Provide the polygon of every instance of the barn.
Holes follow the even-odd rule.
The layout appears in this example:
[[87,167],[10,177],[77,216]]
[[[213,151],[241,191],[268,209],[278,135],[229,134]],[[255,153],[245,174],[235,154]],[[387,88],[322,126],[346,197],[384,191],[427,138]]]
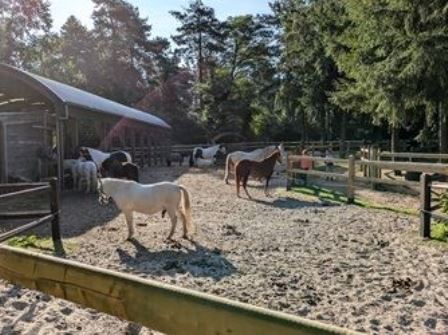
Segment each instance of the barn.
[[5,64],[0,64],[0,182],[29,181],[37,181],[56,175],[63,185],[64,174],[63,160],[73,157],[78,146],[87,146],[105,151],[122,150],[129,151],[138,163],[143,164],[153,161],[156,151],[162,161],[161,152],[167,152],[170,145],[171,127],[158,117],[50,79],[33,74]]

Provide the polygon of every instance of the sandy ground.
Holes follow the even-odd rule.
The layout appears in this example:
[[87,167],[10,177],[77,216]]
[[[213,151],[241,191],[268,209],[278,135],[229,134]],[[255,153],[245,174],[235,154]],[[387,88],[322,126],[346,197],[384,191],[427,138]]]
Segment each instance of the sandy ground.
[[[283,187],[277,188],[274,198],[265,198],[258,183],[253,183],[249,191],[258,201],[236,199],[234,185],[225,186],[222,181],[223,171],[175,168],[147,170],[143,172],[144,181],[178,180],[190,190],[193,200],[193,218],[199,228],[194,244],[180,239],[181,230],[176,235],[182,246],[169,245],[164,242],[169,230],[169,222],[158,215],[148,218],[136,214],[137,232],[135,242],[125,242],[126,230],[124,219],[113,206],[100,208],[94,196],[71,194],[64,195],[62,231],[69,241],[77,246],[67,257],[89,264],[135,274],[144,278],[149,278],[357,330],[375,334],[448,334],[448,248],[433,242],[422,242],[418,237],[418,219],[383,211],[369,210],[353,206],[329,206],[309,197],[285,192]],[[129,333],[152,334],[148,329],[141,329],[118,319],[31,291],[0,283],[0,334],[120,334]],[[278,179],[274,182],[279,186],[283,183]]]

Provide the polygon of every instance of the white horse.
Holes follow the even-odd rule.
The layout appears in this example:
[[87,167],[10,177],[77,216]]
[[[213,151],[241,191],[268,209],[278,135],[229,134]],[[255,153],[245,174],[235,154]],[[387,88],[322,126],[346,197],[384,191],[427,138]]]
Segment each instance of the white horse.
[[171,240],[176,228],[177,220],[177,214],[180,215],[183,225],[183,237],[188,239],[188,234],[194,232],[194,226],[191,220],[191,210],[190,197],[189,193],[185,187],[169,182],[164,182],[153,184],[142,185],[133,181],[109,178],[104,178],[99,180],[99,185],[100,203],[107,204],[112,197],[118,207],[125,215],[128,228],[128,240],[132,238],[134,234],[133,217],[133,212],[136,212],[151,215],[162,211],[162,218],[166,211],[171,219],[171,229],[167,239]]
[[206,148],[200,147],[195,147],[190,157],[190,166],[193,166],[198,164],[198,159],[208,160],[215,159],[216,159],[217,154],[220,153],[224,155],[226,154],[226,149],[224,145],[217,145],[210,147]]
[[274,146],[274,145],[263,148],[257,149],[250,152],[238,151],[233,152],[227,155],[226,159],[225,174],[224,180],[227,185],[228,183],[230,172],[230,170],[234,168],[238,162],[244,159],[247,160],[257,161],[261,161],[271,155],[275,150],[279,149],[281,154],[283,157],[285,152],[283,142],[278,146]]
[[96,192],[97,186],[97,167],[95,163],[91,161],[85,161],[83,157],[79,159],[68,159],[63,161],[64,170],[70,170],[72,175],[73,181],[73,190],[82,190],[85,183],[84,189],[86,193],[92,192]]
[[[109,153],[107,152],[103,152],[99,150],[88,147],[83,147],[83,149],[87,150],[88,153],[93,162],[99,167],[101,167],[102,163],[107,159],[111,157],[111,155],[116,155],[114,154],[122,153],[125,155],[127,162],[132,163],[132,158],[130,154],[124,151],[121,151]],[[84,157],[87,158],[89,157]]]

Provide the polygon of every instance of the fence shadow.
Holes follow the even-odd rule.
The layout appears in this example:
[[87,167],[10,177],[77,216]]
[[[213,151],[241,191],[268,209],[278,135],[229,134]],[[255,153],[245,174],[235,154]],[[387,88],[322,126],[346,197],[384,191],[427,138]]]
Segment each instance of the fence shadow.
[[121,263],[125,264],[130,270],[157,276],[173,276],[180,274],[188,273],[194,277],[207,277],[215,280],[219,280],[231,275],[236,271],[236,267],[222,255],[220,249],[210,249],[197,242],[192,242],[190,247],[186,247],[182,245],[172,245],[170,249],[156,251],[152,251],[133,238],[131,241],[136,250],[135,255],[132,255],[127,251],[120,248],[117,250]]

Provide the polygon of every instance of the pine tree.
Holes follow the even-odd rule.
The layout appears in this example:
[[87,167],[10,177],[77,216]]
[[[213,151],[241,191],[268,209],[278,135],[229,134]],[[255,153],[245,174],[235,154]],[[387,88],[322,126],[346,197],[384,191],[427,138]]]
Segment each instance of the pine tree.
[[44,0],[0,0],[0,62],[11,64],[17,66],[24,66],[23,62],[27,48],[33,40],[35,38],[49,32],[52,22],[50,12],[50,5],[48,1]]

